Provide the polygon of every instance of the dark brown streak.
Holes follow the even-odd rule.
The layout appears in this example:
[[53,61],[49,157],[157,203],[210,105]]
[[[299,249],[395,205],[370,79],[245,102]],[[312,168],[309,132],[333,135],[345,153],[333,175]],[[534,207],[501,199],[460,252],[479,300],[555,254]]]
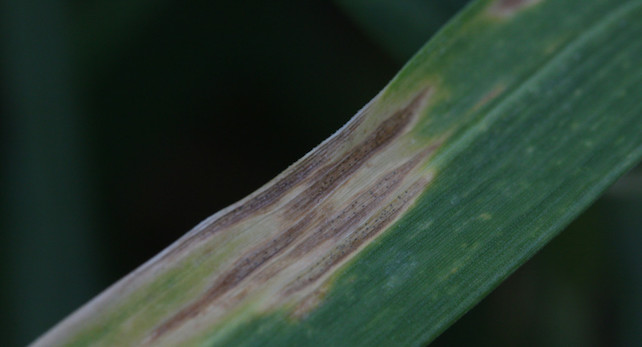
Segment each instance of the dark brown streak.
[[367,240],[371,238],[382,230],[391,223],[408,204],[411,200],[421,192],[426,183],[422,178],[409,188],[403,192],[393,201],[384,208],[378,214],[357,230],[311,267],[309,271],[294,280],[284,291],[285,295],[289,295],[304,288],[313,283],[320,278],[328,271],[348,256],[353,253]]
[[[336,215],[313,231],[300,243],[293,246],[282,261],[271,264],[268,268],[261,270],[261,279],[270,279],[299,258],[304,256],[326,241],[332,238],[338,238],[354,229],[356,225],[362,224],[363,220],[395,191],[411,169],[433,152],[441,144],[437,143],[417,154],[410,160],[391,171],[382,178],[363,191],[350,203],[346,206],[341,207],[341,212]],[[321,211],[325,206],[321,204]]]
[[314,213],[309,213],[306,217],[277,237],[251,251],[233,264],[230,270],[223,274],[219,278],[199,299],[193,302],[163,323],[154,330],[151,336],[152,342],[166,332],[179,326],[187,320],[196,316],[204,310],[214,301],[233,288],[299,237],[306,229],[314,217]]
[[164,258],[175,254],[186,248],[195,241],[204,239],[220,230],[231,226],[241,221],[250,215],[265,210],[279,201],[292,187],[305,179],[313,172],[321,166],[333,152],[337,150],[354,132],[363,121],[368,110],[365,110],[353,118],[347,126],[316,149],[300,163],[296,164],[288,174],[243,204],[235,208],[221,216],[198,233],[186,238],[178,243]]
[[[370,213],[378,208],[381,204],[399,185],[408,173],[419,161],[418,156],[391,171],[382,178],[357,195],[347,206],[340,206],[341,211],[332,217],[325,223],[307,233],[308,235],[301,243],[294,245],[281,261],[273,263],[263,270],[261,270],[261,280],[265,280],[273,277],[288,266],[307,254],[329,239],[338,237],[352,230],[367,217]],[[321,206],[322,210],[326,206]]]
[[426,89],[414,98],[410,104],[403,109],[398,111],[379,125],[375,131],[351,151],[326,168],[320,170],[318,178],[313,178],[314,183],[286,206],[286,216],[290,218],[296,218],[297,215],[304,213],[323,199],[336,187],[364,164],[370,157],[383,148],[402,132],[429,93],[429,89]]
[[[156,328],[150,336],[151,342],[204,311],[211,303],[236,286],[297,239],[305,230],[309,230],[315,216],[314,212],[310,213],[310,208],[317,204],[342,182],[346,180],[373,155],[401,134],[428,95],[430,89],[426,89],[414,98],[410,104],[381,123],[370,136],[333,164],[318,169],[322,163],[351,135],[362,120],[353,120],[352,124],[316,150],[287,175],[253,198],[220,217],[200,232],[184,240],[170,252],[166,256],[183,249],[193,242],[239,222],[253,213],[264,210],[278,201],[293,186],[309,177],[314,183],[285,206],[284,213],[289,221],[295,221],[306,212],[305,217],[277,237],[243,256],[237,261],[198,299],[188,305]],[[306,240],[307,246],[313,247],[323,240],[343,232],[365,217],[381,200],[370,198],[370,203],[365,203],[368,192],[363,195],[364,204],[356,214],[342,218],[346,221],[339,227],[316,239],[312,237]],[[383,187],[381,192],[376,194],[386,195],[402,180],[392,176],[405,175],[415,164],[406,163],[383,179],[393,181],[388,183],[378,182]],[[316,177],[310,175],[318,168]]]
[[288,254],[288,258],[297,258],[309,252],[325,241],[346,233],[365,218],[383,202],[399,185],[411,169],[416,166],[420,159],[423,155],[416,157],[391,171],[360,194],[336,216],[321,226],[318,230],[311,234],[294,249]]

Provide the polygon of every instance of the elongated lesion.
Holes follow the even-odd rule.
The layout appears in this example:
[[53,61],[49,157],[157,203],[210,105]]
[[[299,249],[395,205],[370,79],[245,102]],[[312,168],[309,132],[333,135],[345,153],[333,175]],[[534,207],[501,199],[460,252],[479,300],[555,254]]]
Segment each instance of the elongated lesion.
[[[220,272],[204,292],[156,327],[147,340],[152,342],[178,328],[189,320],[204,316],[213,321],[227,310],[215,310],[216,306],[234,307],[247,297],[264,296],[264,310],[281,305],[286,302],[298,302],[297,314],[301,314],[312,308],[310,296],[318,296],[319,288],[341,264],[349,260],[357,251],[394,221],[414,200],[430,181],[430,175],[417,169],[439,145],[434,144],[417,152],[400,153],[400,146],[391,146],[394,140],[406,135],[412,123],[425,108],[433,90],[426,88],[420,92],[407,104],[383,120],[348,149],[338,156],[328,157],[328,151],[337,146],[334,140],[327,142],[301,162],[304,169],[296,167],[261,193],[217,219],[189,240],[203,240],[214,233],[234,231],[232,226],[254,218],[260,219],[260,223],[251,225],[249,229],[267,228],[268,223],[279,232],[243,251]],[[358,115],[352,126],[338,133],[335,141],[345,141],[359,131],[361,122]],[[387,164],[383,166],[369,167],[366,163],[377,160]],[[276,206],[272,212],[264,213],[264,206]],[[277,199],[282,199],[283,203],[278,205]]]
[[[109,310],[122,304],[122,298],[130,294],[147,290],[146,307],[162,303],[166,313],[154,316],[151,322],[137,323],[138,316],[120,317],[116,329],[127,330],[136,325],[146,328],[135,339],[144,344],[181,344],[187,330],[204,332],[223,323],[249,302],[253,303],[252,312],[259,313],[289,307],[294,318],[304,316],[321,302],[334,273],[403,215],[430,182],[433,175],[424,165],[440,144],[438,140],[422,145],[417,145],[411,131],[428,106],[434,87],[427,87],[415,93],[412,98],[396,107],[389,100],[380,103],[377,97],[337,133],[271,182],[247,198],[206,220],[154,259],[123,279],[69,319],[61,329],[69,329],[86,324],[83,319],[93,310]],[[207,275],[180,277],[196,290],[188,294],[178,294],[172,303],[146,288],[158,277],[181,269],[190,269]]]

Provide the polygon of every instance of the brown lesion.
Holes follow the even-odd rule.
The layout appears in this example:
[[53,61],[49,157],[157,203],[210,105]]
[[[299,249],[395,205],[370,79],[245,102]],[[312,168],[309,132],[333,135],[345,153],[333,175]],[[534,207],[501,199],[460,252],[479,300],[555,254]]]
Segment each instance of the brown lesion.
[[252,216],[266,211],[277,203],[295,186],[308,178],[328,161],[337,150],[353,136],[356,129],[361,125],[367,114],[369,108],[365,107],[363,111],[356,115],[349,123],[333,136],[323,143],[301,161],[287,171],[283,177],[277,178],[276,182],[256,194],[243,203],[233,208],[196,233],[179,241],[167,255],[165,258],[177,253],[221,230],[228,228]]
[[[316,281],[324,275],[332,268],[353,253],[368,240],[372,238],[390,224],[425,187],[428,182],[423,179],[419,179],[406,189],[400,193],[390,202],[383,208],[339,242],[331,251],[327,253],[313,265],[303,274],[290,283],[283,292],[287,295],[299,291]],[[301,314],[301,310],[297,310]]]
[[[418,93],[407,105],[384,120],[364,139],[331,163],[327,162],[333,151],[350,137],[361,121],[356,121],[331,141],[326,142],[289,173],[259,194],[225,214],[192,238],[184,241],[185,245],[227,228],[271,207],[295,187],[299,190],[290,201],[271,212],[278,221],[281,232],[273,236],[270,240],[244,252],[237,260],[229,264],[202,295],[156,327],[147,341],[152,342],[190,320],[202,314],[215,304],[233,305],[254,291],[272,283],[275,277],[282,276],[287,279],[275,285],[286,286],[279,290],[284,299],[315,284],[331,270],[347,259],[369,240],[391,223],[425,187],[426,180],[417,181],[410,185],[406,181],[408,175],[435,150],[438,145],[432,146],[405,159],[393,157],[398,164],[383,174],[376,172],[371,173],[375,180],[364,189],[359,183],[349,184],[358,171],[374,156],[387,149],[389,144],[408,130],[408,126],[424,107],[431,90],[427,88]],[[291,277],[292,264],[296,264],[298,276]],[[332,199],[339,192],[350,197]],[[303,299],[308,305],[315,300]],[[319,287],[310,292],[319,293]]]
[[472,108],[472,111],[476,111],[487,105],[497,98],[498,97],[506,90],[506,85],[504,84],[499,84],[494,87],[488,92],[484,95],[481,98]]
[[356,227],[361,221],[375,210],[397,189],[411,169],[415,167],[427,154],[421,153],[385,175],[375,183],[367,187],[364,191],[359,193],[348,205],[341,209],[338,215],[331,218],[312,233],[300,243],[288,254],[287,258],[292,259],[299,258],[329,239],[340,237]]
[[[339,242],[348,235],[359,229],[368,217],[380,209],[382,204],[389,200],[399,188],[411,170],[415,167],[432,152],[433,148],[416,155],[410,160],[390,171],[380,179],[352,197],[346,205],[333,207],[338,211],[334,214],[329,213],[326,222],[311,227],[305,238],[292,247],[277,261],[271,264],[258,275],[257,279],[265,282],[290,265],[294,263],[328,243],[335,244]],[[332,210],[324,204],[320,206],[322,210]],[[312,270],[318,267],[319,263],[307,267]],[[319,262],[323,261],[326,257],[320,257]]]
[[540,2],[544,0],[496,0],[489,8],[489,13],[495,16],[504,17],[508,17],[513,15],[519,12]]
[[251,250],[234,263],[231,269],[219,277],[219,279],[197,300],[193,302],[169,319],[155,329],[152,335],[152,340],[183,323],[183,322],[196,316],[206,308],[210,304],[224,294],[237,286],[245,279],[297,239],[303,233],[314,218],[315,214],[312,212],[277,237]]
[[[422,178],[415,181],[411,186],[404,190],[392,201],[336,246],[301,276],[290,282],[284,290],[284,295],[290,295],[312,285],[343,262],[352,254],[356,253],[360,247],[363,247],[366,241],[373,238],[380,233],[398,217],[424,189],[429,182]],[[328,283],[323,283],[300,300],[292,312],[293,317],[303,317],[320,303],[327,291]]]
[[428,88],[419,93],[407,106],[396,112],[375,129],[372,134],[345,155],[321,171],[318,176],[312,178],[313,184],[286,206],[286,211],[285,215],[289,218],[294,218],[298,215],[305,213],[308,209],[317,204],[341,183],[347,179],[369,159],[388,144],[395,138],[400,135],[416,113],[432,90]]

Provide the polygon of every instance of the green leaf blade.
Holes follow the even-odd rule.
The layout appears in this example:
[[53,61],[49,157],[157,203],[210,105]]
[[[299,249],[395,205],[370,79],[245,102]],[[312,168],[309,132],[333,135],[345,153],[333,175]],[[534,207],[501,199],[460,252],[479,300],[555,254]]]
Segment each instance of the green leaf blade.
[[[258,193],[205,222],[171,248],[40,340],[40,344],[101,345],[134,343],[212,345],[290,345],[313,344],[342,345],[418,344],[431,341],[562,229],[612,182],[642,158],[642,70],[638,63],[642,52],[642,1],[476,1],[427,44],[352,123]],[[272,218],[290,226],[320,217],[319,226],[328,221],[338,230],[352,222],[341,211],[353,212],[357,220],[334,250],[314,257],[319,248],[302,253],[292,266],[309,266],[299,274],[286,271],[262,272],[264,268],[289,269],[289,254],[306,247],[305,238],[277,261],[270,263],[287,245],[260,248],[267,239],[277,246],[292,241],[279,230],[272,230]],[[304,178],[289,191],[272,190],[286,178],[292,181],[303,176],[311,157],[322,154],[323,163],[338,158],[331,166],[320,166],[318,177]],[[308,292],[288,283],[304,283],[307,275],[314,284]],[[367,228],[381,221],[393,221],[366,237]],[[313,277],[319,266],[334,261],[324,277]],[[232,308],[213,319],[211,312],[225,304]],[[322,228],[309,237],[323,238],[328,231]],[[419,181],[422,193],[415,198],[413,184]],[[232,303],[215,303],[224,294]],[[374,212],[358,209],[372,203]],[[299,195],[300,190],[313,192],[312,197]],[[361,198],[370,190],[371,200]],[[334,195],[322,196],[328,188]],[[331,199],[338,207],[323,202]]]
[[[378,344],[413,344],[431,341],[551,239],[618,177],[632,167],[642,155],[642,106],[629,94],[642,95],[641,76],[634,62],[642,53],[640,43],[630,41],[642,32],[640,3],[630,2],[597,19],[591,18],[591,30],[584,30],[576,23],[578,33],[550,57],[546,55],[534,68],[490,66],[493,73],[513,75],[516,69],[524,69],[522,79],[501,102],[463,130],[430,162],[440,167],[438,176],[412,211],[346,270],[323,306],[290,334],[279,330],[278,315],[257,321],[229,342],[238,343],[246,340],[248,331],[266,331],[250,341],[278,344],[300,344],[323,341],[333,344],[359,345]],[[417,75],[412,62],[395,80],[403,83]],[[429,137],[438,131],[428,128],[438,122],[428,116],[425,133]],[[404,287],[386,292],[383,288],[392,287],[400,276]],[[427,49],[418,54],[417,58],[431,52]],[[352,317],[345,320],[335,318],[344,315]]]

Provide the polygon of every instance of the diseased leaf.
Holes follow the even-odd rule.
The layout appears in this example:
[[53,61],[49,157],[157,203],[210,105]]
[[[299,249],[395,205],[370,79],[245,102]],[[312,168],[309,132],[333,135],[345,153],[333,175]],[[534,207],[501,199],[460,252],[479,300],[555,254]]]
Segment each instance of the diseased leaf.
[[638,62],[642,52],[642,0],[500,0],[475,2],[438,33],[367,106],[342,129],[256,193],[206,220],[161,254],[113,286],[37,341],[36,345],[122,345],[131,344],[170,345],[297,345],[306,344],[343,345],[419,344],[432,340],[562,229],[619,176],[642,157],[642,68]]

